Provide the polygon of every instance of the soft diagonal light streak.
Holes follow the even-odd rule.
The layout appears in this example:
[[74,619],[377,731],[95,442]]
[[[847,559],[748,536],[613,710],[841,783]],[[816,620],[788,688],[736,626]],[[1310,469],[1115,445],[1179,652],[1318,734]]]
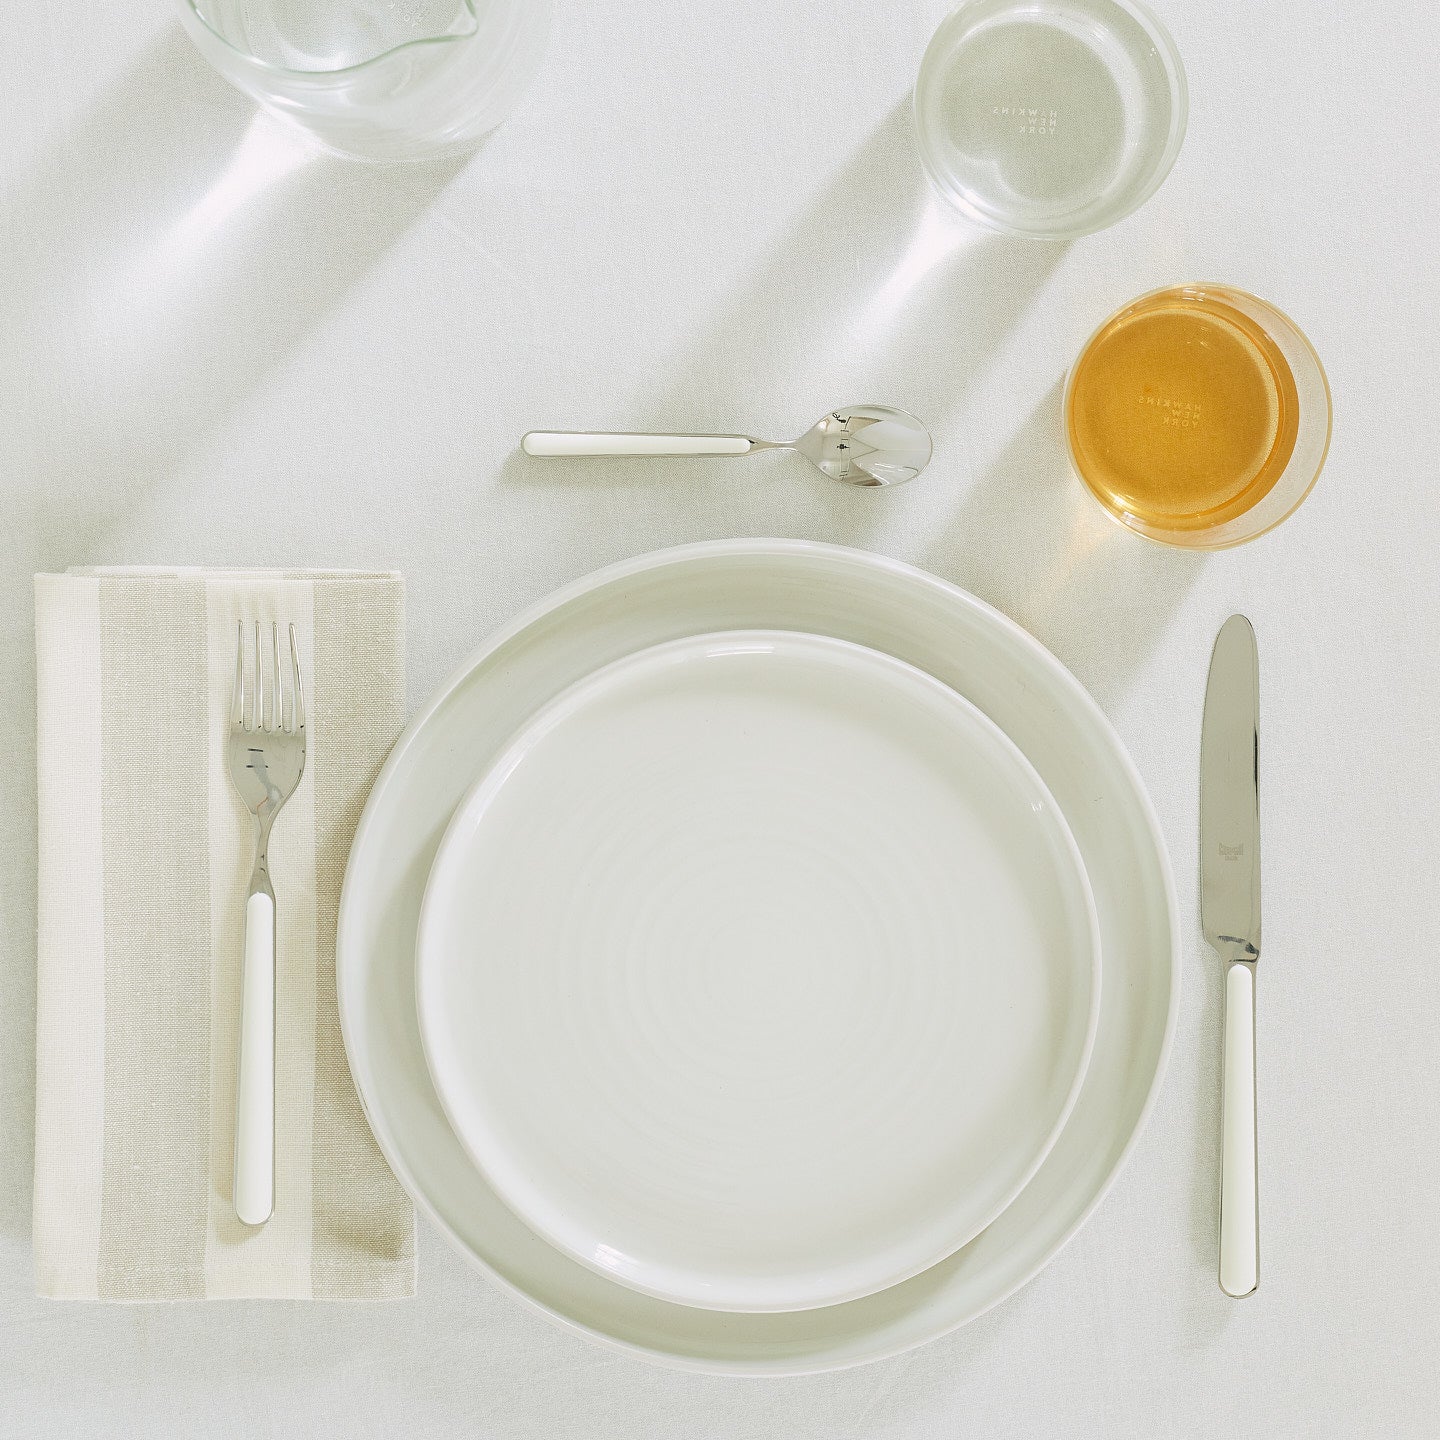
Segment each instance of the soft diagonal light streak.
[[926,278],[942,264],[949,261],[972,245],[980,232],[953,218],[936,199],[928,199],[914,234],[907,243],[897,263],[866,305],[860,319],[859,328],[864,335],[882,333]]
[[260,198],[267,189],[314,158],[315,153],[301,137],[264,112],[257,112],[224,170],[196,203],[170,226],[165,236],[166,249],[179,253],[195,250],[214,237],[236,213]]

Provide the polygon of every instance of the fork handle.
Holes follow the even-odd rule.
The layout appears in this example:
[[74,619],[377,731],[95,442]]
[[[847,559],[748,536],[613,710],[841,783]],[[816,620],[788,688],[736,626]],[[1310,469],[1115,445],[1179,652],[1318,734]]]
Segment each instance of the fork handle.
[[245,1225],[258,1226],[269,1219],[274,1209],[275,911],[273,896],[259,891],[250,895],[246,904],[233,1185],[233,1201],[237,1216]]

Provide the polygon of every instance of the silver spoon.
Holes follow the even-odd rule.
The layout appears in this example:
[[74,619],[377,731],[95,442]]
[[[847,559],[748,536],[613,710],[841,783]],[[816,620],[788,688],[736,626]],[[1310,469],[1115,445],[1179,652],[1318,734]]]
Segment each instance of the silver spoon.
[[855,406],[828,413],[800,438],[791,442],[773,442],[740,435],[657,434],[531,431],[521,439],[524,453],[539,457],[656,457],[744,455],[760,449],[793,448],[831,478],[859,486],[885,486],[903,483],[917,476],[932,457],[932,439],[922,423],[907,412],[887,406]]

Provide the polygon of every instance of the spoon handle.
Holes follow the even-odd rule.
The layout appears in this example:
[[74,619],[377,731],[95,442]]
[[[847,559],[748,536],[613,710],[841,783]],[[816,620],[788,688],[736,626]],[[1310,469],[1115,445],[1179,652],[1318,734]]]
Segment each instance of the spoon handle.
[[578,433],[533,431],[522,437],[522,448],[526,454],[539,457],[615,457],[744,455],[757,447],[757,442],[743,435],[640,434],[636,433]]

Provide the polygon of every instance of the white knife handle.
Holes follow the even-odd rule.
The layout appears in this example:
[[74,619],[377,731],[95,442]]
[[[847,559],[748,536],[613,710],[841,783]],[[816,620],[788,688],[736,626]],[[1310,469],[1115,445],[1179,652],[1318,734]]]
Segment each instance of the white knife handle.
[[1259,1284],[1257,1113],[1255,1062],[1255,966],[1249,962],[1232,962],[1226,968],[1223,1061],[1219,1284],[1227,1295],[1238,1298],[1251,1294]]
[[233,1185],[233,1203],[238,1218],[247,1225],[260,1225],[269,1219],[274,1209],[275,910],[272,897],[259,891],[250,895],[246,905]]
[[644,457],[667,456],[745,455],[755,446],[749,437],[737,435],[704,435],[537,432],[527,433],[522,440],[522,448],[526,454],[539,457]]

